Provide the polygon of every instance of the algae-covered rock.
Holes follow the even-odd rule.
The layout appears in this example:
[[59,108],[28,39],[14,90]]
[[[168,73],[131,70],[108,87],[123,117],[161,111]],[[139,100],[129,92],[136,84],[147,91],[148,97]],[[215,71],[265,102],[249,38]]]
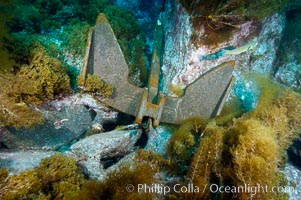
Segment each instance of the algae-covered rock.
[[109,97],[113,93],[113,89],[112,86],[103,81],[101,78],[96,75],[92,75],[88,74],[87,77],[85,84],[85,89],[84,87],[85,92],[89,92],[99,94],[105,97]]
[[[63,145],[68,144],[71,140],[79,138],[84,133],[89,132],[91,127],[93,128],[91,124],[98,125],[98,128],[103,128],[99,131],[106,131],[106,129],[111,128],[110,125],[117,123],[117,112],[112,110],[88,94],[76,94],[53,100],[46,103],[39,107],[39,113],[45,118],[45,122],[33,128],[23,128],[17,130],[12,128],[8,129],[4,127],[0,128],[0,147],[12,149],[56,149]],[[97,130],[92,131],[92,133],[97,133]]]
[[25,79],[15,76],[11,74],[6,73],[0,77],[0,102],[1,106],[0,107],[1,112],[0,113],[0,124],[4,126],[11,126],[16,128],[27,127],[31,127],[44,121],[43,117],[40,113],[29,107],[29,105],[22,100],[22,95],[27,93],[31,94],[35,92],[36,90],[32,81],[28,80],[27,82]]
[[30,60],[28,65],[23,65],[15,75],[8,72],[0,76],[0,93],[1,91],[0,100],[0,123],[5,126],[10,126],[18,129],[22,127],[32,127],[43,122],[44,118],[41,113],[36,111],[32,105],[38,105],[47,100],[51,99],[60,94],[70,92],[69,79],[67,72],[62,63],[55,58],[50,57],[42,47],[37,46],[32,49]]
[[46,99],[51,99],[57,95],[70,90],[69,79],[67,74],[67,70],[61,62],[55,58],[50,57],[42,47],[36,46],[32,51],[30,57],[30,61],[29,65],[25,65],[21,67],[20,71],[17,73],[17,77],[24,78],[23,84],[19,84],[20,91],[25,86],[25,82],[29,81],[33,84],[29,91],[23,91],[22,96],[22,100],[33,104],[38,104],[42,103]]
[[[76,197],[84,180],[84,177],[79,168],[76,164],[75,160],[67,157],[60,154],[56,154],[48,158],[43,159],[38,167],[22,172],[16,175],[10,176],[6,178],[5,182],[2,183],[0,189],[0,199],[6,200],[15,199],[60,199],[64,200],[73,199],[77,199]],[[5,170],[4,173],[2,171],[2,175],[5,175]]]
[[0,192],[0,198],[4,200],[17,199],[21,199],[26,197],[28,199],[39,199],[39,193],[41,189],[41,183],[36,174],[34,170],[30,169],[30,170],[22,172],[18,175],[9,177],[9,178],[5,183],[4,185],[1,185]]
[[5,150],[7,151],[1,151],[0,154],[0,168],[5,168],[9,171],[10,175],[15,175],[21,172],[38,166],[39,165],[41,160],[45,158],[49,157],[55,153],[56,152],[50,151],[35,151],[31,150],[27,151],[9,151]]
[[92,126],[92,120],[88,109],[82,105],[75,105],[77,106],[62,107],[60,111],[50,111],[44,110],[42,111],[46,119],[44,123],[31,128],[13,129],[9,129],[12,135],[7,135],[6,138],[10,137],[15,139],[14,141],[8,140],[5,144],[8,148],[12,148],[16,147],[22,149],[42,149],[53,150],[65,145],[78,138],[87,130]]

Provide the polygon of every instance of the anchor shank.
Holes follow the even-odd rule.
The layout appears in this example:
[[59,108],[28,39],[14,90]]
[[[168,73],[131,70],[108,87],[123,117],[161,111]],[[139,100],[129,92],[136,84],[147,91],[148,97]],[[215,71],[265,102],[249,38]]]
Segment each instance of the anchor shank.
[[154,41],[153,53],[152,57],[151,68],[148,83],[148,101],[151,103],[157,104],[158,98],[158,90],[160,75],[161,57],[162,53],[163,33],[162,27],[160,23],[159,25],[159,21],[158,21],[155,32]]

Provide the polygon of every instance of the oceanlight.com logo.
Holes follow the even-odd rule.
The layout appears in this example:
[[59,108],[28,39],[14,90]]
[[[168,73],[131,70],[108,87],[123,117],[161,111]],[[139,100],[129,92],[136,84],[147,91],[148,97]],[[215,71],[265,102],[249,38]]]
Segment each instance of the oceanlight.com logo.
[[251,194],[251,197],[255,196],[256,194],[263,193],[295,193],[297,192],[295,187],[287,186],[266,186],[268,185],[262,186],[259,184],[251,186],[252,185],[247,184],[240,186],[220,186],[216,184],[211,184],[209,187],[209,191],[212,193],[232,193],[236,194],[243,193],[247,193]]
[[296,193],[297,192],[295,187],[285,186],[262,186],[259,184],[250,186],[252,185],[247,184],[240,186],[221,186],[216,184],[206,185],[201,188],[193,184],[184,185],[178,184],[173,185],[175,186],[168,186],[163,184],[156,183],[152,184],[137,184],[136,186],[132,184],[127,185],[126,188],[127,192],[150,193],[165,195],[172,193],[203,193],[207,192],[214,193],[231,193],[235,194],[246,193],[250,194],[252,197],[260,193]]

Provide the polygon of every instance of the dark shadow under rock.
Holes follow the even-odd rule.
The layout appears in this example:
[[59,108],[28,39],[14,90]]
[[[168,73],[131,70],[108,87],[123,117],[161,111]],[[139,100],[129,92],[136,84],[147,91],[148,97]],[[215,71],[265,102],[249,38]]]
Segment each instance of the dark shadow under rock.
[[299,139],[294,141],[292,145],[289,147],[288,152],[288,157],[292,164],[297,165],[295,166],[301,167],[301,136]]

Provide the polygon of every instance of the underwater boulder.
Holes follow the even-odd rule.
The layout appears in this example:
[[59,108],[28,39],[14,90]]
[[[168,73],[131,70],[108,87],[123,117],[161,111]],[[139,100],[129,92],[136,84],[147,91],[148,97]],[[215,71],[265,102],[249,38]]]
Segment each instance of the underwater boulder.
[[277,51],[280,45],[281,38],[285,25],[285,15],[281,12],[268,17],[261,21],[256,23],[250,20],[240,24],[238,28],[234,29],[229,36],[222,32],[216,33],[216,37],[210,40],[210,34],[205,32],[201,21],[196,27],[191,20],[189,14],[180,4],[170,0],[166,0],[165,11],[163,15],[162,24],[165,30],[164,37],[165,41],[163,57],[162,73],[164,82],[163,85],[163,91],[168,94],[174,94],[171,88],[176,87],[183,88],[214,67],[230,60],[236,60],[236,66],[235,70],[238,75],[244,72],[253,72],[274,74],[274,65],[277,55]]
[[277,13],[273,15],[266,18],[262,23],[262,27],[258,35],[255,36],[253,40],[257,41],[257,45],[253,49],[248,51],[244,54],[240,54],[237,58],[239,62],[238,65],[241,66],[241,71],[246,72],[256,72],[262,74],[274,74],[275,67],[274,65],[277,58],[277,54],[280,44],[285,25],[285,15],[282,13]]
[[72,106],[64,106],[59,109],[61,110],[40,110],[46,118],[44,123],[36,126],[32,128],[13,129],[9,129],[10,134],[6,134],[3,140],[6,147],[10,149],[15,148],[29,150],[27,149],[44,150],[55,150],[64,145],[68,144],[74,140],[82,136],[85,131],[89,130],[92,125],[92,120],[89,111],[85,106],[81,105],[76,105]]
[[293,61],[286,63],[286,64],[279,67],[275,75],[276,80],[281,83],[292,88],[299,90],[301,89],[301,82],[300,78],[301,64],[294,60]]
[[285,28],[281,40],[281,44],[278,51],[277,59],[275,63],[275,76],[276,80],[285,85],[291,87],[300,91],[301,89],[301,81],[300,77],[301,73],[300,74],[301,68],[301,53],[300,55],[301,47],[301,4],[298,6],[293,6],[286,11],[286,21]]
[[166,151],[166,149],[169,139],[172,134],[164,125],[160,125],[156,128],[152,128],[150,131],[149,130],[147,143],[145,148],[146,150],[150,150],[161,155],[164,155]]
[[300,191],[301,186],[300,177],[301,177],[301,173],[300,169],[299,169],[293,165],[289,162],[288,162],[285,167],[283,173],[284,173],[286,178],[289,183],[288,186],[294,188],[294,190],[288,190],[289,198],[289,200],[299,200],[301,195],[301,189]]
[[20,172],[39,166],[41,160],[55,154],[55,152],[53,151],[38,151],[34,150],[24,151],[10,151],[6,150],[8,151],[1,151],[0,154],[0,168],[6,168],[10,174],[11,175],[15,175],[19,173]]
[[135,130],[125,131],[116,130],[114,131],[108,132],[92,135],[87,137],[72,145],[71,148],[72,153],[76,158],[82,162],[79,162],[85,170],[87,174],[90,178],[102,180],[105,175],[105,170],[110,167],[116,163],[126,155],[134,151],[135,149],[135,145],[141,136],[143,131],[139,130]]
[[92,118],[93,124],[99,124],[101,125],[111,123],[117,123],[117,118],[118,112],[115,111],[107,107],[101,103],[102,99],[101,98],[97,100],[97,97],[93,97],[92,95],[88,94],[80,94],[78,93],[73,95],[63,98],[65,99],[57,99],[50,102],[49,101],[49,105],[57,110],[61,110],[63,106],[64,107],[71,107],[76,105],[78,106],[82,106],[86,107],[89,111],[90,117]]

